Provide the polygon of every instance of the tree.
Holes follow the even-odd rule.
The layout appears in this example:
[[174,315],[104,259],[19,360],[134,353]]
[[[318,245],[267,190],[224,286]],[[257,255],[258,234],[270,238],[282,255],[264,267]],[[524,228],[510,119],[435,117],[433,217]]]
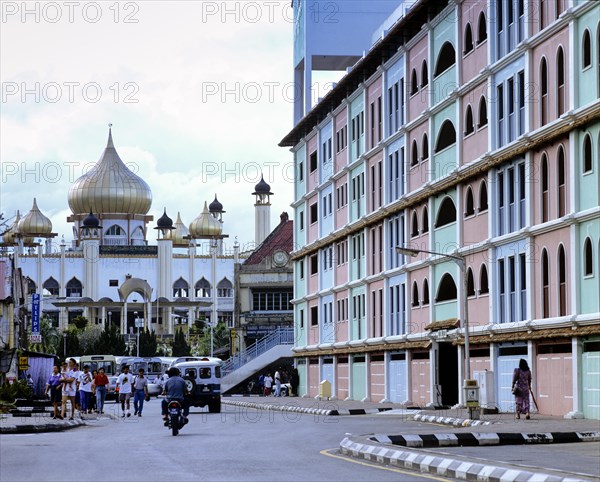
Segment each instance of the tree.
[[[63,332],[63,336],[60,338],[60,342],[58,348],[58,355],[63,356],[65,352],[64,344],[66,339],[66,356],[76,356],[80,355],[80,348],[78,336],[76,329],[68,329]],[[64,336],[66,333],[66,337]]]
[[80,350],[80,355],[89,355],[96,354],[96,349],[102,330],[101,326],[97,325],[91,325],[86,328],[78,335]]
[[172,351],[172,356],[177,357],[182,356],[186,356],[190,355],[190,347],[186,341],[185,336],[180,328],[178,328],[175,334]]
[[75,316],[72,321],[75,326],[80,330],[84,330],[87,324],[88,324],[88,320],[86,317],[82,316]]
[[123,335],[120,334],[115,326],[111,326],[110,329],[103,331],[98,338],[94,347],[94,353],[99,354],[111,354],[117,356],[122,356],[127,354],[127,347]]
[[[30,348],[31,350],[50,354],[59,354],[58,348],[61,341],[61,336],[57,328],[53,327],[51,318],[45,316],[40,319],[40,334],[42,338],[42,343],[31,344]],[[28,329],[29,334],[31,334],[31,326]]]
[[[194,349],[194,353],[200,356],[206,356],[210,355],[211,338],[210,327],[206,327],[198,337],[195,337]],[[229,334],[225,323],[219,322],[213,330],[213,350],[229,346]]]
[[150,332],[147,328],[144,331],[140,332],[139,340],[140,346],[139,354],[143,357],[151,357],[156,356],[157,353],[158,343],[156,335],[154,331]]

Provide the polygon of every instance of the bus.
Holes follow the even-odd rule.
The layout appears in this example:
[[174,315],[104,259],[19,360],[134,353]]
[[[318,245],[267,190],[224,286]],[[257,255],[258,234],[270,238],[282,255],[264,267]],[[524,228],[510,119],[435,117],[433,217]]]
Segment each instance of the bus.
[[130,373],[134,374],[138,373],[139,369],[144,369],[144,373],[150,382],[153,382],[156,378],[162,374],[162,365],[161,358],[157,357],[134,357],[126,362],[129,365]]
[[79,362],[80,369],[87,365],[89,368],[90,372],[104,368],[105,374],[108,376],[115,376],[118,372],[118,367],[116,357],[112,355],[88,355],[86,356],[81,356]]

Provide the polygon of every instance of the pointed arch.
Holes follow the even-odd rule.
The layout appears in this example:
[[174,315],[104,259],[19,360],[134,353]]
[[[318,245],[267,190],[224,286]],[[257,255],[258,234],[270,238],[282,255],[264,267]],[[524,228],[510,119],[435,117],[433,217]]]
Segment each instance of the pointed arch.
[[419,302],[419,292],[418,285],[416,281],[413,281],[412,296],[412,306],[414,307],[418,307],[420,303]]
[[481,265],[479,276],[479,294],[488,294],[489,292],[488,273],[486,264],[485,263]]
[[473,273],[471,267],[467,268],[467,296],[475,296],[476,292],[475,291],[475,286]]
[[66,287],[66,297],[82,297],[82,283],[75,276],[67,282]]
[[417,93],[419,88],[418,82],[416,69],[414,67],[412,70],[411,76],[410,95],[413,95]]
[[540,168],[541,174],[541,181],[540,185],[541,191],[541,206],[542,222],[547,222],[549,219],[549,180],[548,163],[546,153],[542,155]]
[[584,242],[583,257],[583,270],[584,276],[594,276],[593,268],[594,264],[593,253],[593,248],[591,238],[587,237]]
[[58,296],[60,287],[58,281],[51,276],[44,282],[42,286],[43,290],[43,294],[47,296]]
[[549,103],[548,84],[548,70],[546,58],[542,57],[540,64],[540,85],[541,101],[540,105],[541,125],[545,125],[548,121],[548,107]]
[[438,76],[456,64],[456,54],[455,49],[452,43],[447,40],[441,47],[437,57],[436,64],[434,72],[434,78]]
[[446,196],[441,203],[438,211],[435,224],[435,228],[439,228],[450,224],[456,221],[456,207],[453,200],[450,196]]
[[482,95],[480,98],[479,104],[478,127],[479,128],[487,125],[488,121],[487,110],[487,103],[485,97]]
[[587,173],[592,171],[593,167],[592,148],[592,141],[591,136],[588,132],[584,137],[583,144],[583,173]]
[[559,316],[565,316],[567,313],[567,300],[566,277],[566,258],[564,246],[560,243],[558,250],[558,258],[557,262],[558,266],[559,290],[558,305],[559,312]]
[[466,190],[465,197],[465,209],[464,216],[467,217],[471,216],[475,214],[474,203],[474,199],[472,190],[470,186],[468,186]]
[[427,278],[426,277],[423,281],[423,288],[422,292],[423,294],[422,305],[428,305],[430,297],[429,296],[429,287]]
[[181,277],[179,277],[173,284],[173,298],[189,298],[189,286],[188,282]]
[[469,53],[474,50],[473,34],[471,24],[468,22],[465,27],[464,42],[464,50],[463,54],[465,55]]
[[233,296],[233,286],[230,280],[225,276],[217,285],[217,296],[224,298],[229,298]]
[[119,226],[116,224],[114,224],[107,228],[105,232],[105,236],[126,236],[126,234],[124,230]]
[[429,227],[428,211],[428,207],[424,205],[422,216],[422,233],[428,233]]
[[35,282],[29,277],[26,277],[25,280],[26,280],[28,293],[29,295],[34,294],[37,292],[37,286]]
[[487,25],[485,13],[482,11],[479,16],[478,23],[478,34],[477,41],[478,45],[487,40]]
[[427,132],[423,134],[422,143],[422,154],[421,159],[424,160],[428,159],[429,155],[429,151],[428,140]]
[[591,37],[589,29],[585,29],[582,39],[582,67],[583,69],[587,68],[591,66]]
[[456,131],[454,125],[450,120],[446,119],[442,124],[439,130],[435,150],[436,153],[441,151],[448,147],[453,146],[456,142]]
[[211,286],[209,282],[203,277],[195,283],[195,296],[204,298],[211,297]]
[[422,61],[421,74],[421,88],[422,88],[428,85],[428,67],[426,59]]
[[417,216],[416,210],[413,210],[411,218],[411,237],[415,237],[419,235],[418,221]]
[[557,52],[557,74],[556,72],[557,78],[556,92],[557,98],[557,117],[561,116],[565,112],[566,104],[566,87],[565,89],[566,75],[564,52],[562,46],[559,46]]
[[437,293],[435,300],[437,302],[453,301],[457,299],[457,288],[454,279],[451,274],[446,272],[442,276],[439,283]]
[[558,149],[557,156],[557,172],[558,194],[558,217],[562,217],[566,215],[566,173],[565,152],[564,148],[561,144]]
[[411,153],[411,167],[417,166],[419,161],[418,154],[418,148],[416,140],[413,140],[411,148],[412,152]]
[[467,136],[473,133],[475,130],[473,114],[471,104],[467,105],[465,116],[464,135]]
[[487,211],[488,207],[488,199],[487,182],[483,179],[480,184],[479,193],[479,206],[478,208],[479,212]]
[[542,318],[548,318],[549,316],[549,263],[547,251],[544,247],[541,256],[541,264],[542,298]]

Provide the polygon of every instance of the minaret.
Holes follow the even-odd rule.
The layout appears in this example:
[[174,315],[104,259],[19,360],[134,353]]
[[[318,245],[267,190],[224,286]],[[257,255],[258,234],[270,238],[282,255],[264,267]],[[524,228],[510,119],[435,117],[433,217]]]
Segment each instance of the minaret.
[[[157,282],[156,303],[157,307],[156,320],[157,320],[156,329],[158,329],[158,323],[159,319],[163,319],[163,330],[170,334],[173,333],[172,327],[171,308],[166,309],[159,306],[159,299],[162,298],[170,299],[170,294],[172,283],[173,245],[173,240],[171,235],[173,230],[173,221],[166,213],[166,207],[162,216],[158,219],[156,228],[158,236],[157,240],[158,248],[158,259]],[[162,316],[166,311],[166,318]],[[151,322],[151,316],[149,322]]]
[[270,206],[271,208],[270,197],[273,193],[270,190],[269,184],[265,182],[263,177],[261,174],[261,179],[255,187],[255,192],[252,193],[255,195],[255,240],[256,246],[259,246],[266,238],[270,233]]
[[[98,301],[100,258],[99,253],[101,229],[100,223],[97,217],[90,211],[89,215],[83,220],[79,235],[82,242],[84,265],[84,280],[82,296],[88,297],[95,301]],[[83,315],[92,320],[93,313],[90,313],[90,308],[86,308]]]

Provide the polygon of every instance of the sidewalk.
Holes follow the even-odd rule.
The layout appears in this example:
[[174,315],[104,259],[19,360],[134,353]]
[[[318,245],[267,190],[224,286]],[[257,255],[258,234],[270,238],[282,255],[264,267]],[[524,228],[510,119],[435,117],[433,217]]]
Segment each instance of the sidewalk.
[[48,414],[42,414],[36,413],[29,416],[13,416],[10,414],[0,414],[0,434],[29,433],[36,433],[62,431],[88,424],[92,424],[101,420],[114,420],[116,415],[109,413],[105,413],[101,415],[95,414],[85,414],[81,416],[77,413],[72,421],[67,418],[60,420],[52,419],[49,411]]

